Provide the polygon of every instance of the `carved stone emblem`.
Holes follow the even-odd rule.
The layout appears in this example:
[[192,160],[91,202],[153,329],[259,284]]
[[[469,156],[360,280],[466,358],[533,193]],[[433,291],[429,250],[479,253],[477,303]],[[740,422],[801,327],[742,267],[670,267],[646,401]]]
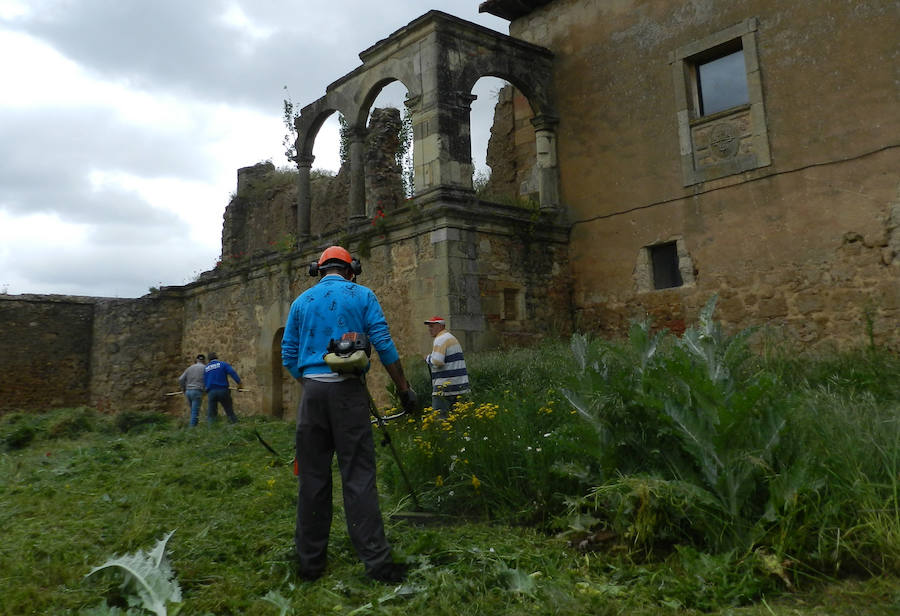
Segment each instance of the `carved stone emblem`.
[[736,128],[730,123],[722,122],[711,128],[709,135],[709,147],[714,157],[722,159],[734,157],[737,153],[740,145],[739,138]]

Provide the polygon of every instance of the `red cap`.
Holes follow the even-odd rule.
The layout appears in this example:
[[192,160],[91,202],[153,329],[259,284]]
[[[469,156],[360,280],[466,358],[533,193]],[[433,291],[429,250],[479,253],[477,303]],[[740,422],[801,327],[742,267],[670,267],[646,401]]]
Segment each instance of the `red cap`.
[[435,316],[430,319],[425,321],[424,320],[424,324],[438,324],[445,325],[445,319],[439,316]]

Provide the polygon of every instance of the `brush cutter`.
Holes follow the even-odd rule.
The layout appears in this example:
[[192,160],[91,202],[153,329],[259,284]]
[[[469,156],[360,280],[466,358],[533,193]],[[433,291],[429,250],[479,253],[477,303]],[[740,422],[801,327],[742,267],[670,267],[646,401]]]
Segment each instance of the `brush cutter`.
[[[369,358],[371,351],[370,342],[365,334],[352,332],[346,334],[339,340],[330,340],[327,352],[323,358],[332,371],[339,374],[351,374],[357,376],[362,380],[369,402],[369,409],[381,431],[382,436],[381,445],[389,447],[417,511],[421,509],[417,496],[408,477],[387,429],[386,422],[387,418],[381,416],[371,394],[366,386],[365,375],[370,363]],[[389,416],[391,420],[402,416],[405,412]]]
[[[262,445],[271,453],[280,460],[282,459],[278,453],[263,439],[258,430],[254,430],[254,434]],[[297,476],[299,473],[298,465],[296,457],[295,457],[288,463],[292,466],[294,475]]]
[[[232,387],[228,389],[232,391],[245,392],[250,392],[253,390],[242,388],[236,388]],[[185,393],[182,391],[177,391],[173,392],[170,392],[163,394],[168,397],[169,396],[182,395]]]

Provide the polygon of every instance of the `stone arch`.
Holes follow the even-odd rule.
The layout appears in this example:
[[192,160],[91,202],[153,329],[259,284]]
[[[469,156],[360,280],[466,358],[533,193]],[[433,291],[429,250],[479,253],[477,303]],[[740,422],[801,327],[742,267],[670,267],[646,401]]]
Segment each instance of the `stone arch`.
[[554,211],[559,205],[558,176],[556,151],[557,143],[556,126],[558,122],[551,87],[551,57],[548,53],[536,56],[536,63],[528,64],[510,54],[499,53],[477,58],[463,68],[459,75],[458,87],[460,92],[471,92],[478,80],[487,77],[499,78],[509,83],[525,97],[533,114],[531,122],[535,130],[535,159],[534,176],[530,182],[534,183],[541,209]]
[[299,399],[296,393],[298,389],[290,375],[281,363],[281,341],[290,304],[278,301],[260,315],[260,326],[256,346],[256,371],[261,393],[262,412],[273,417],[284,418],[285,409],[289,409],[292,403]]
[[383,87],[394,80],[402,81],[409,93],[407,106],[412,115],[414,138],[414,192],[418,194],[441,189],[471,194],[473,167],[471,157],[470,121],[471,89],[481,76],[498,76],[512,83],[524,93],[537,113],[534,122],[536,130],[537,165],[540,169],[540,200],[542,209],[553,210],[558,206],[556,158],[556,118],[552,102],[552,53],[547,49],[513,38],[442,12],[432,10],[360,53],[362,65],[327,87],[325,96],[303,109],[297,121],[298,207],[298,236],[301,242],[309,238],[309,170],[312,164],[312,146],[317,132],[326,118],[335,111],[342,113],[349,123],[350,185],[350,223],[365,221],[364,142],[369,108]]
[[523,72],[522,67],[513,60],[507,57],[496,58],[492,57],[485,60],[476,61],[466,66],[460,73],[458,83],[460,91],[471,92],[477,81],[484,77],[495,77],[508,82],[521,92],[529,102],[535,115],[555,115],[555,109],[549,89],[550,68],[549,57],[547,66],[542,67],[538,66],[534,71]]
[[297,159],[304,158],[309,158],[311,162],[314,143],[319,131],[327,119],[337,110],[333,108],[314,109],[310,109],[311,106],[304,109],[300,116],[295,120],[295,127],[298,136],[295,142],[296,155]]
[[397,68],[396,63],[389,64],[372,71],[359,86],[359,94],[361,99],[354,125],[365,127],[372,106],[384,88],[394,82],[399,82],[407,91],[407,99],[412,100],[420,96],[420,93],[411,88],[409,84],[414,81],[410,76],[400,77],[394,72]]
[[297,228],[296,233],[299,243],[303,243],[309,239],[311,228],[311,199],[310,174],[314,160],[313,149],[318,132],[329,117],[336,111],[345,117],[354,117],[356,111],[337,93],[330,93],[325,96],[304,107],[294,122],[297,135],[295,143],[296,156],[294,160],[298,168],[297,191]]
[[358,116],[357,105],[353,104],[352,99],[348,100],[341,91],[330,91],[326,95],[303,107],[294,123],[297,134],[297,138],[295,142],[295,148],[297,152],[297,159],[304,158],[312,159],[313,146],[318,133],[324,123],[333,113],[338,112],[349,122]]
[[405,83],[397,79],[386,79],[377,83],[364,99],[363,115],[367,115],[364,155],[365,159],[365,197],[367,218],[372,220],[389,212],[393,213],[406,206],[407,199],[414,197],[414,184],[412,163],[415,153],[412,133],[408,129],[407,121],[412,116],[406,103],[409,99],[409,90]]
[[530,202],[537,202],[536,175],[537,175],[535,133],[530,121],[534,116],[534,110],[527,98],[509,81],[489,75],[480,78],[473,87],[474,100],[471,111],[471,133],[472,155],[476,170],[473,181],[479,200],[491,203]]
[[270,368],[273,382],[271,390],[272,391],[271,410],[270,414],[275,417],[283,418],[284,414],[284,392],[283,379],[279,378],[283,369],[281,362],[281,342],[283,335],[284,327],[278,329],[272,339],[270,358],[271,363]]

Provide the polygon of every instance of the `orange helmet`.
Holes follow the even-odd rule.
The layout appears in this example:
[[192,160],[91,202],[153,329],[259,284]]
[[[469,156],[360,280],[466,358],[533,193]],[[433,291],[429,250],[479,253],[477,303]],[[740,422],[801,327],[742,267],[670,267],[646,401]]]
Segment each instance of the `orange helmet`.
[[362,270],[359,260],[352,258],[349,252],[341,246],[330,246],[323,251],[318,261],[310,263],[309,270],[309,275],[314,277],[319,275],[320,271],[326,270],[336,266],[344,266],[349,267],[354,276],[360,274]]
[[334,245],[325,249],[321,255],[317,263],[319,268],[323,268],[324,265],[330,261],[339,261],[348,266],[352,264],[353,260],[349,252],[342,247]]

